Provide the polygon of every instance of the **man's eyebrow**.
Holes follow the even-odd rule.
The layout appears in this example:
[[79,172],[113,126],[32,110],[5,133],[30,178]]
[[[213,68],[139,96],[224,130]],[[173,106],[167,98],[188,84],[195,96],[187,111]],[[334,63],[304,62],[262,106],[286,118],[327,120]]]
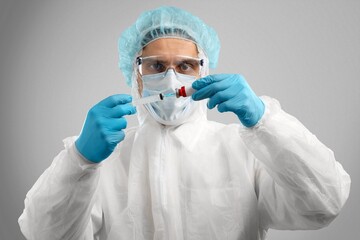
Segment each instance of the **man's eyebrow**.
[[147,59],[148,61],[160,63],[165,63],[170,62],[164,59],[154,58],[156,59]]

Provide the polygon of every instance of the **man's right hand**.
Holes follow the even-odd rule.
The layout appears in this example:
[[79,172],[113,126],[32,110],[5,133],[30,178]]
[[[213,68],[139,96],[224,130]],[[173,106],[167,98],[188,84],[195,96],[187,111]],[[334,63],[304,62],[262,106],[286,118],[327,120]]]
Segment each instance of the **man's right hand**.
[[123,140],[125,136],[124,132],[122,130],[126,128],[127,122],[124,116],[136,113],[136,108],[129,104],[132,100],[131,95],[121,94],[117,94],[108,97],[101,101],[90,109],[88,113],[81,133],[75,143],[77,150],[88,160],[95,163],[98,163],[107,158],[114,150],[117,144]]

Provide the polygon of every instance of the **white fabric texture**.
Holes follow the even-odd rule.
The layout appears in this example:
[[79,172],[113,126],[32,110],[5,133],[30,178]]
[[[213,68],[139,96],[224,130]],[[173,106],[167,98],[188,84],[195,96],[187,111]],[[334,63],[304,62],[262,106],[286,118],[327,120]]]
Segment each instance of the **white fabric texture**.
[[277,101],[268,97],[261,97],[266,106],[266,111],[260,122],[253,128],[242,127],[240,123],[227,125],[206,120],[203,102],[197,106],[203,110],[194,112],[188,121],[179,126],[164,126],[159,124],[146,114],[145,108],[137,108],[141,125],[127,130],[125,140],[119,144],[114,153],[100,165],[87,163],[76,151],[74,145],[75,137],[65,139],[65,148],[54,160],[51,166],[42,175],[26,196],[24,213],[19,218],[20,227],[27,239],[45,240],[52,239],[83,239],[132,240],[151,239],[192,240],[209,239],[250,240],[265,239],[267,228],[284,229],[316,229],[326,226],[338,215],[348,196],[350,187],[350,177],[335,159],[332,151],[325,146],[296,119],[283,111]]

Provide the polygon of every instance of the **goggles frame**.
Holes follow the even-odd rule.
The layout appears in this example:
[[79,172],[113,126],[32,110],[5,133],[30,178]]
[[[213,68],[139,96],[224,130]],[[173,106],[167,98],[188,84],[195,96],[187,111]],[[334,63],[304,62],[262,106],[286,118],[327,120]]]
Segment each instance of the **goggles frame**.
[[[138,56],[135,61],[138,72],[141,76],[145,75],[149,75],[163,73],[165,74],[169,69],[173,69],[175,73],[194,76],[201,76],[202,69],[204,68],[204,63],[205,63],[204,59],[182,55],[154,55],[150,56]],[[150,59],[154,59],[154,63],[163,65],[162,69],[156,70],[150,70],[146,71],[149,73],[145,74],[144,73],[143,68],[142,68],[145,61]],[[187,60],[190,61],[194,61],[198,64],[198,68],[200,68],[192,73],[185,72],[188,70],[186,70],[182,71],[178,69],[181,64],[187,64]],[[165,63],[169,63],[171,64],[164,65],[164,62]],[[177,62],[176,58],[180,59]],[[178,65],[174,64],[178,63]]]

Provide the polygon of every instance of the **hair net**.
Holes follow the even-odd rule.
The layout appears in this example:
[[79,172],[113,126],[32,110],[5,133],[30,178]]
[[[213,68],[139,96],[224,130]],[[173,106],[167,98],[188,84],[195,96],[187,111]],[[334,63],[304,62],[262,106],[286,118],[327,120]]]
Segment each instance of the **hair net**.
[[119,40],[119,66],[125,76],[127,84],[131,87],[131,79],[135,58],[138,52],[147,44],[156,39],[169,36],[179,38],[188,39],[195,42],[205,53],[209,61],[209,68],[215,68],[217,64],[220,47],[220,41],[214,29],[206,25],[202,20],[186,11],[178,8],[165,6],[149,11],[143,12],[134,24],[124,31]]

